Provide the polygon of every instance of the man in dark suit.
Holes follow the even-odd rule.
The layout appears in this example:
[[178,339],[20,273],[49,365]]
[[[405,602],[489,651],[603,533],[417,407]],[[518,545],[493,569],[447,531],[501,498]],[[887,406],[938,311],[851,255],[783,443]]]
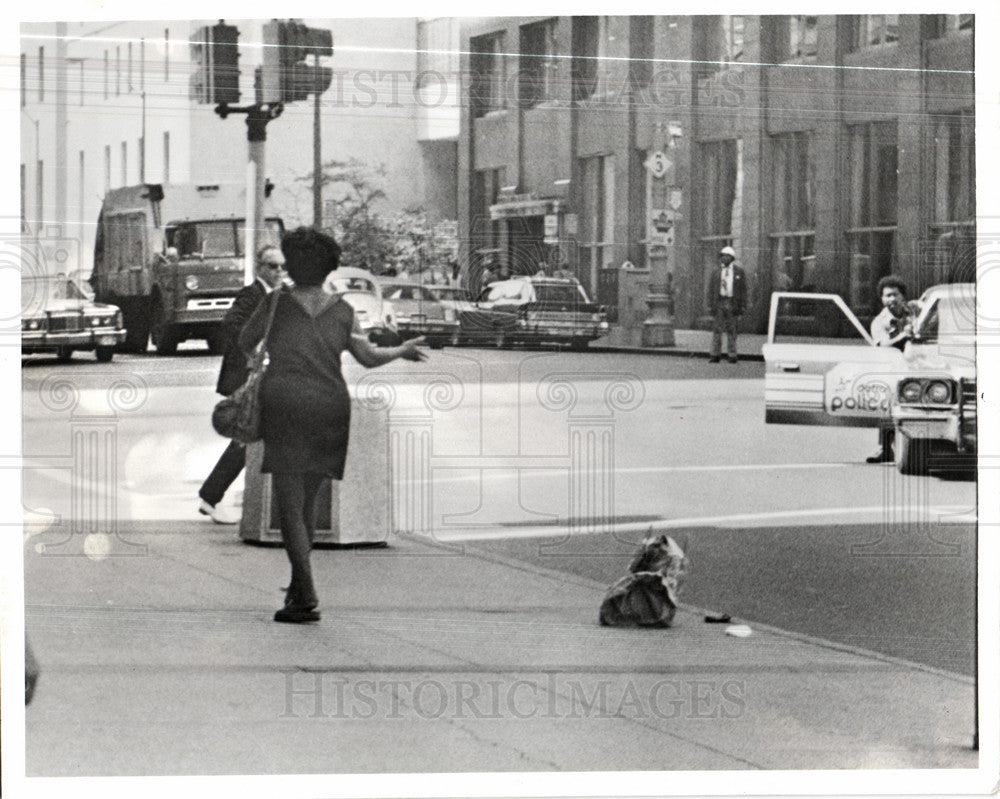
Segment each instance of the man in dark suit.
[[713,318],[713,334],[709,362],[714,363],[720,362],[723,330],[727,335],[728,362],[737,363],[737,326],[746,304],[746,278],[744,270],[735,263],[736,253],[732,247],[726,246],[719,251],[719,270],[710,277],[708,283],[708,306]]
[[[283,267],[285,260],[278,245],[265,245],[258,250],[255,261],[256,280],[239,291],[221,323],[220,335],[224,352],[216,391],[224,396],[229,396],[244,384],[249,373],[246,356],[238,345],[238,335],[257,307],[271,291],[280,286],[286,277]],[[211,517],[214,522],[221,524],[236,524],[240,519],[232,517],[218,506],[226,491],[245,466],[245,445],[231,441],[199,491],[199,513]]]

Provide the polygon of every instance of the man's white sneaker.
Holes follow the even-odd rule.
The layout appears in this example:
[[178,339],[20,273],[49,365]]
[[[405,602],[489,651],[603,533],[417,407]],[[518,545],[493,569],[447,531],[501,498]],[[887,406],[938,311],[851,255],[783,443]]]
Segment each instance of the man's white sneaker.
[[198,510],[200,514],[209,516],[214,523],[226,525],[233,525],[240,523],[240,517],[233,515],[225,509],[217,506],[213,506],[204,500],[201,500]]

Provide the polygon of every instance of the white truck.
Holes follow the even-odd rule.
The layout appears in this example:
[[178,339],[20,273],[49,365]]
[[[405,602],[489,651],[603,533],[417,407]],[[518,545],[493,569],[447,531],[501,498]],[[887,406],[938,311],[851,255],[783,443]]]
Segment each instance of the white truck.
[[[244,258],[246,193],[244,186],[224,184],[200,185],[143,184],[111,190],[105,197],[97,225],[93,271],[90,279],[97,301],[117,305],[123,313],[126,336],[121,348],[128,352],[145,353],[150,338],[158,354],[174,354],[179,343],[188,339],[205,339],[213,353],[219,352],[218,330],[220,322],[244,282]],[[283,228],[281,219],[269,213],[265,204],[265,225],[258,235],[258,244],[279,243]]]

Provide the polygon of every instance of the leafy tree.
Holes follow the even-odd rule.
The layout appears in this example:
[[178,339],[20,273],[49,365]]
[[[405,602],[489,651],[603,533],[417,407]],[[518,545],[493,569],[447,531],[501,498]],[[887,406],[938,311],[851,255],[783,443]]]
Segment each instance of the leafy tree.
[[[410,209],[389,215],[383,211],[387,196],[383,188],[386,171],[384,165],[373,166],[354,158],[344,161],[333,160],[323,164],[321,183],[324,193],[324,229],[336,237],[342,248],[341,263],[345,266],[356,266],[380,275],[390,270],[407,272],[414,275],[435,266],[443,272],[457,255],[457,237],[454,225],[432,226],[422,208]],[[312,175],[298,178],[312,189]]]

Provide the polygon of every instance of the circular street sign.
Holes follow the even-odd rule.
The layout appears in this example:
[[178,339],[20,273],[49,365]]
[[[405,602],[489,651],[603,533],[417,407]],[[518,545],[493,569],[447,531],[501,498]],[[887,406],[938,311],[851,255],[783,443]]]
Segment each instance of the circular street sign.
[[662,151],[656,151],[650,154],[645,164],[646,168],[654,177],[659,178],[664,177],[667,171],[672,164]]

